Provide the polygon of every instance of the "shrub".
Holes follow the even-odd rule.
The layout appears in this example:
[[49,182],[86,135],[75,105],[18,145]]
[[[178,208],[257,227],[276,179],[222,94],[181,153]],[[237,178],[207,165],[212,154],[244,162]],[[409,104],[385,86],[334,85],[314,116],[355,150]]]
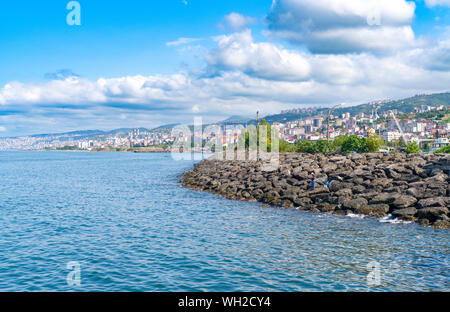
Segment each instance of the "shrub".
[[279,151],[282,152],[293,152],[295,151],[295,147],[294,145],[289,143],[290,142],[282,141],[280,139],[279,144]]
[[312,141],[304,140],[300,140],[296,142],[295,149],[296,152],[315,154],[316,153],[332,153],[336,151],[336,148],[332,142],[329,142],[325,140],[319,140],[314,142]]
[[448,146],[446,146],[439,149],[434,152],[434,153],[438,154],[436,153],[450,153],[450,145]]
[[366,139],[364,138],[360,138],[356,135],[352,135],[352,136],[345,137],[347,138],[343,141],[342,145],[341,150],[344,153],[349,153],[353,152],[360,153],[365,153],[369,152],[369,147]]
[[408,142],[406,150],[407,155],[408,154],[416,154],[421,152],[421,150],[417,142]]
[[375,153],[379,151],[382,146],[383,140],[376,134],[371,134],[366,140],[367,145],[368,149],[368,152],[373,153]]

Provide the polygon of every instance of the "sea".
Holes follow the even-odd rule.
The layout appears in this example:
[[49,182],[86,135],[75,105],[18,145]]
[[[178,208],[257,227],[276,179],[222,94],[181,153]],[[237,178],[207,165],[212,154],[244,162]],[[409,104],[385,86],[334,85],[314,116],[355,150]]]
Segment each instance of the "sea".
[[134,292],[186,291],[203,292],[256,291],[260,292],[359,291],[450,291],[450,236],[448,231],[422,227],[416,224],[406,224],[354,217],[319,214],[284,208],[266,207],[261,204],[228,200],[215,195],[183,188],[178,181],[181,173],[192,169],[197,160],[174,160],[170,154],[25,151],[2,151],[0,155],[0,291],[12,292],[19,291],[105,291]]

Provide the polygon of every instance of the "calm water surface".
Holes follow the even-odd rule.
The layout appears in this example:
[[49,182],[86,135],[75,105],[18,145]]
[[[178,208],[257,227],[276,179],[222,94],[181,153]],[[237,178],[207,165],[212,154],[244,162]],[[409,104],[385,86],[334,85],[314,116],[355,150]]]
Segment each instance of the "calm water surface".
[[[413,224],[400,225],[328,215],[320,215],[223,199],[213,195],[184,189],[178,184],[178,175],[192,167],[193,162],[177,162],[165,154],[42,152],[0,152],[0,291],[409,291],[420,290],[450,291],[449,259],[450,232],[425,228]],[[70,272],[66,264],[73,261],[81,265],[81,286],[69,286],[65,278]],[[373,261],[380,263],[379,286],[367,284],[368,264]]]

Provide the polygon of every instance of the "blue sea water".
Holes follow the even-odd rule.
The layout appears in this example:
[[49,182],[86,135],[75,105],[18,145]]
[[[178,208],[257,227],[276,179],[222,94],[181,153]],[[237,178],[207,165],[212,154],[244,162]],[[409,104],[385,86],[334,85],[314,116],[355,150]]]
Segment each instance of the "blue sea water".
[[[181,188],[177,176],[192,168],[194,161],[174,161],[169,154],[50,152],[0,152],[0,291],[450,291],[449,263],[450,236],[448,231],[424,228],[414,224],[402,225],[330,215],[314,214],[291,209],[264,207],[260,204],[232,201],[213,195]],[[73,271],[66,265],[73,261],[80,265],[80,286],[67,283],[67,276]]]

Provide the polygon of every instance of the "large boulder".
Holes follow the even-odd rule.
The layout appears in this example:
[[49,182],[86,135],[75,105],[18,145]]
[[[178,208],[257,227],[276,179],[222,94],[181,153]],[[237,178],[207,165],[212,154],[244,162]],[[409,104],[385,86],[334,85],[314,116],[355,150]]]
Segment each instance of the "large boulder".
[[299,180],[301,180],[308,179],[310,175],[310,172],[306,171],[305,169],[301,167],[297,167],[292,170],[292,176]]
[[417,212],[417,209],[413,207],[409,207],[411,208],[397,209],[392,212],[392,214],[393,216],[399,218],[406,218],[414,216]]
[[370,205],[362,207],[355,209],[355,213],[359,214],[375,216],[376,217],[381,217],[386,216],[386,215],[389,211],[389,206],[384,204],[378,204],[374,205]]
[[386,187],[392,183],[392,179],[382,178],[378,178],[371,181],[370,185],[373,187],[378,187],[378,186],[383,188]]
[[312,200],[308,197],[299,197],[294,200],[295,207],[305,207],[311,204],[312,202]]
[[357,198],[355,199],[349,200],[343,203],[343,207],[347,209],[354,210],[362,208],[367,206],[368,205],[368,201],[364,198]]
[[446,206],[446,202],[443,197],[434,197],[436,198],[431,198],[423,199],[418,202],[418,206],[419,208],[434,207],[444,207]]
[[353,195],[353,191],[351,189],[347,188],[343,189],[342,189],[336,192],[335,195],[338,196],[343,197],[347,196],[351,196]]
[[433,227],[437,229],[450,230],[450,223],[449,221],[445,221],[439,220],[440,221],[436,221],[433,225]]
[[395,201],[397,197],[401,196],[401,194],[395,193],[380,193],[371,199],[370,202],[372,204],[391,204]]
[[433,221],[437,220],[440,216],[449,214],[449,209],[445,207],[426,207],[428,208],[423,208],[418,210],[417,214],[419,218],[429,219],[427,220]]
[[400,195],[394,200],[393,205],[395,207],[399,209],[410,207],[417,203],[417,199],[415,197],[407,195]]

